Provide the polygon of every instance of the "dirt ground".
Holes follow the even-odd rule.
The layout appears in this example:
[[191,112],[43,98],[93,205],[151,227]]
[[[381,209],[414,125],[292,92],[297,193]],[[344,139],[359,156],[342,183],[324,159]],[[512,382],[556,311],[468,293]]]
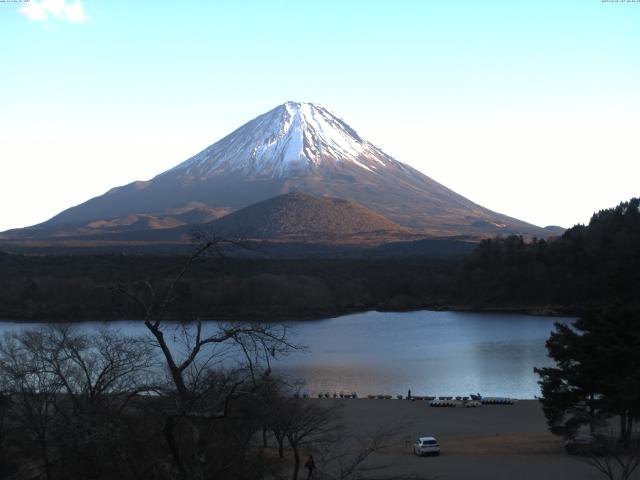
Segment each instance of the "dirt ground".
[[[343,405],[342,420],[350,432],[364,436],[370,435],[380,427],[393,425],[401,427],[385,449],[369,458],[366,465],[375,469],[370,475],[388,478],[399,476],[418,475],[423,478],[444,480],[448,479],[533,480],[594,480],[604,478],[581,457],[568,455],[564,452],[562,440],[548,432],[540,404],[536,401],[522,401],[514,405],[487,405],[477,408],[432,408],[427,401],[352,399],[325,399],[320,402],[337,402]],[[436,457],[419,457],[413,454],[411,445],[417,436],[436,436],[441,445],[441,455]],[[634,479],[640,479],[640,472],[636,472]]]

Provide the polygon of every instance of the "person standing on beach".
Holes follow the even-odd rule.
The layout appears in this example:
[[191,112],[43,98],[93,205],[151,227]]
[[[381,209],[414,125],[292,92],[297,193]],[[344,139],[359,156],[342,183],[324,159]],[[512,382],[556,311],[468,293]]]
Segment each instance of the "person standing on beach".
[[316,467],[314,461],[313,456],[311,455],[310,454],[305,463],[305,467],[308,471],[308,474],[307,479],[312,479]]
[[410,389],[408,390],[407,399],[411,400],[412,398],[411,394],[411,390]]

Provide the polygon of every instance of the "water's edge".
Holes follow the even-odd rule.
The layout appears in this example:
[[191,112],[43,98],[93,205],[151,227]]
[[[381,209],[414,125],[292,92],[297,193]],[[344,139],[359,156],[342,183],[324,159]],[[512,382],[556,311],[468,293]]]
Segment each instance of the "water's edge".
[[[305,379],[304,390],[311,396],[357,392],[359,396],[374,395],[406,395],[409,389],[417,396],[464,396],[478,392],[486,396],[500,396],[524,399],[537,397],[540,393],[533,368],[552,365],[544,346],[556,322],[570,322],[572,318],[552,316],[535,316],[518,313],[420,310],[407,312],[383,312],[373,311],[310,321],[302,320],[281,322],[290,327],[291,343],[309,346],[308,353],[295,352],[274,362],[274,372],[295,379]],[[148,335],[142,320],[73,322],[74,326],[88,333],[98,328],[114,328],[126,335]],[[0,321],[0,331],[15,331],[46,326],[49,322],[14,322]],[[204,329],[215,329],[218,320],[204,321]],[[184,324],[178,322],[164,321],[167,330]]]

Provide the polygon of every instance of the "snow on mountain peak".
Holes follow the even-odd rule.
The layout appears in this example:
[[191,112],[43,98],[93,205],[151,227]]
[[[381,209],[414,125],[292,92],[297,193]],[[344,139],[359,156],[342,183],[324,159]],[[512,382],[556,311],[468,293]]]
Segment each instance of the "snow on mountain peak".
[[190,178],[206,178],[218,175],[222,172],[237,171],[250,175],[281,177],[320,166],[324,162],[348,162],[371,172],[393,160],[376,147],[362,139],[351,127],[321,106],[314,104],[289,101],[257,117],[198,154],[170,170],[174,174]]

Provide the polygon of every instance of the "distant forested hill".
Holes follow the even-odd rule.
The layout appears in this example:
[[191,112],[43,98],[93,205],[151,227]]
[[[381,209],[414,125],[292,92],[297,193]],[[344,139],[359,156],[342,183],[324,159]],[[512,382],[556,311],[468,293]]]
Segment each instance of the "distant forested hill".
[[[203,318],[268,319],[323,317],[364,310],[451,309],[528,311],[539,313],[579,313],[587,307],[620,302],[627,305],[640,303],[640,199],[635,198],[616,207],[595,213],[588,226],[575,226],[556,239],[527,241],[517,236],[485,240],[469,255],[436,256],[427,247],[419,256],[416,249],[397,249],[393,255],[356,258],[204,258],[195,263],[178,287],[179,298],[165,313],[168,317],[186,319]],[[116,285],[148,281],[161,291],[180,270],[186,258],[177,256],[127,255],[14,255],[0,253],[0,319],[63,320],[140,318],[142,314],[133,303],[114,294]]]
[[516,306],[521,305],[560,306],[579,310],[588,305],[598,305],[611,302],[636,303],[640,301],[640,199],[634,198],[614,208],[603,210],[593,215],[588,226],[578,225],[566,231],[561,237],[549,241],[539,240],[525,243],[520,236],[484,240],[459,269],[452,294],[452,300],[463,305],[479,308]]

